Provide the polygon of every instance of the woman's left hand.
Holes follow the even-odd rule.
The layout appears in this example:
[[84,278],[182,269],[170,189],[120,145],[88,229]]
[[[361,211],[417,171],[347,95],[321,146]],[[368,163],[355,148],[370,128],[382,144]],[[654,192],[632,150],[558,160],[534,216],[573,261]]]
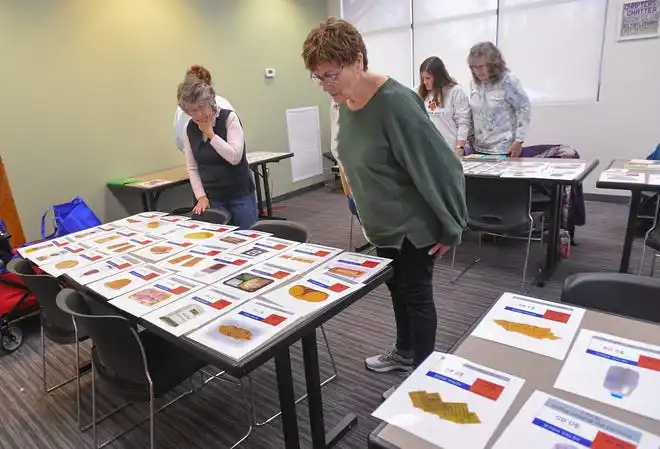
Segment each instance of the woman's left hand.
[[428,253],[430,256],[441,257],[452,247],[443,244],[441,243],[436,243],[436,244],[432,246]]
[[522,145],[520,142],[516,141],[514,142],[513,142],[508,151],[508,156],[513,157],[519,157],[522,151]]

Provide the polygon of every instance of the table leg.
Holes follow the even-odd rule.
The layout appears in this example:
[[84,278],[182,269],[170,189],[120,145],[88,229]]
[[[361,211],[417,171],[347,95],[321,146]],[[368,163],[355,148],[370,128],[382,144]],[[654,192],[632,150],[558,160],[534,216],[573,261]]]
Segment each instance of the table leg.
[[302,344],[308,400],[310,423],[312,439],[312,445],[314,449],[329,448],[333,446],[345,436],[347,432],[357,425],[357,416],[353,414],[349,414],[344,418],[326,434],[323,412],[322,394],[320,378],[318,352],[316,336],[315,330],[302,338]]
[[633,190],[631,196],[629,212],[625,234],[624,243],[620,265],[619,272],[623,273],[627,273],[628,271],[635,230],[635,224],[638,213],[639,205],[641,197],[641,192],[638,190]]
[[292,374],[289,347],[279,352],[275,357],[276,374],[277,378],[280,406],[282,414],[282,426],[285,444],[285,449],[300,449],[298,426]]
[[266,205],[266,214],[269,219],[273,216],[272,204],[272,200],[269,183],[269,176],[268,171],[267,164],[260,164],[263,174],[262,178],[264,183],[264,194]]
[[150,209],[149,192],[143,192],[141,195],[141,199],[143,210],[144,212],[148,212],[152,209]]
[[258,214],[259,218],[263,216],[263,200],[261,186],[261,176],[258,169],[258,166],[252,166],[251,169],[253,173],[254,177],[255,187],[257,200]]
[[559,184],[555,184],[552,189],[551,194],[551,201],[552,205],[551,212],[551,219],[549,225],[549,232],[546,250],[546,259],[545,264],[541,272],[534,282],[540,287],[545,286],[554,272],[560,260],[559,254],[559,250],[562,210],[562,192],[563,186]]

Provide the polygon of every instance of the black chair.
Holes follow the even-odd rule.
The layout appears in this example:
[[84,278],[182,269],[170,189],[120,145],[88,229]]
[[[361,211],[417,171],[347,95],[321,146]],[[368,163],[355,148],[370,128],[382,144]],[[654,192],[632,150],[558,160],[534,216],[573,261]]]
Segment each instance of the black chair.
[[620,273],[582,273],[569,276],[565,280],[561,296],[561,302],[643,320],[660,323],[660,279],[651,278],[637,275]]
[[[270,233],[275,237],[303,243],[307,243],[311,241],[311,234],[307,228],[303,225],[292,221],[280,220],[262,220],[254,224],[250,229]],[[321,383],[321,387],[337,378],[338,372],[328,339],[323,325],[321,325],[321,330],[331,363],[333,374]],[[281,415],[280,411],[267,419],[260,422],[255,418],[255,423],[258,427],[269,423]],[[304,400],[307,396],[306,394],[296,399],[296,404]],[[254,411],[254,403],[252,407]]]
[[[532,191],[529,182],[523,179],[490,178],[466,177],[466,201],[468,209],[468,229],[479,232],[479,246],[481,246],[481,233],[486,233],[498,236],[515,236],[525,233],[527,242],[525,259],[522,278],[521,290],[524,290],[533,228],[533,220],[531,214]],[[477,256],[462,272],[450,282],[455,282],[481,259]],[[452,271],[454,267],[456,249],[454,246],[452,257]]]
[[[93,343],[92,352],[92,422],[95,448],[103,447],[134,429],[147,420],[150,422],[150,447],[154,449],[154,415],[185,396],[195,391],[194,386],[155,411],[154,400],[163,396],[188,379],[207,364],[172,343],[146,331],[140,332],[125,318],[117,315],[115,311],[99,301],[95,301],[75,290],[63,289],[57,297],[57,305],[62,312],[73,318],[76,327],[88,330]],[[98,446],[96,411],[96,380],[97,376],[113,393],[131,403],[149,403],[149,416]]]
[[187,208],[182,208],[174,210],[169,214],[174,215],[188,216],[192,219],[220,225],[225,225],[229,223],[232,217],[230,212],[223,208],[209,208],[201,214],[195,214],[191,211],[194,209],[189,207]]
[[[41,334],[42,376],[44,393],[48,393],[76,380],[78,384],[78,420],[80,425],[80,375],[90,371],[89,363],[80,367],[79,343],[87,339],[88,335],[84,332],[79,332],[75,327],[70,316],[64,313],[57,307],[56,298],[62,288],[59,281],[55,278],[47,274],[37,274],[27,260],[21,259],[13,259],[7,266],[8,271],[18,276],[23,283],[35,296],[40,308]],[[77,372],[75,376],[51,387],[47,387],[46,339],[54,343],[61,345],[75,344],[76,366]]]

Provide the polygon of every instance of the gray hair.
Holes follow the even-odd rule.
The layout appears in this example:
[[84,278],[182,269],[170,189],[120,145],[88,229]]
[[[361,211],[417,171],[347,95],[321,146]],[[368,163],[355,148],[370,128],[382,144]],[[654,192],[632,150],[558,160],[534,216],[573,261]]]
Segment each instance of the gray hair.
[[217,110],[217,106],[215,100],[215,92],[212,86],[194,75],[187,75],[183,82],[178,86],[177,97],[179,106],[185,111],[191,106],[201,103],[205,103],[210,106],[215,110]]
[[499,49],[491,42],[486,41],[475,44],[470,50],[467,60],[474,82],[480,85],[480,81],[475,75],[473,68],[475,59],[480,58],[484,58],[490,74],[490,82],[493,83],[500,81],[508,70],[506,63]]

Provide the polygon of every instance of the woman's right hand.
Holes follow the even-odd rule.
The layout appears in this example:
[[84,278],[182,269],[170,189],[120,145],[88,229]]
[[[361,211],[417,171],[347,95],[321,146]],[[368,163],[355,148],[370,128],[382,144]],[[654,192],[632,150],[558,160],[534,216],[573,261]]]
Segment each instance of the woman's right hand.
[[203,196],[199,198],[198,199],[197,204],[195,205],[193,209],[193,213],[197,215],[200,215],[210,207],[210,204],[208,199],[207,196]]

